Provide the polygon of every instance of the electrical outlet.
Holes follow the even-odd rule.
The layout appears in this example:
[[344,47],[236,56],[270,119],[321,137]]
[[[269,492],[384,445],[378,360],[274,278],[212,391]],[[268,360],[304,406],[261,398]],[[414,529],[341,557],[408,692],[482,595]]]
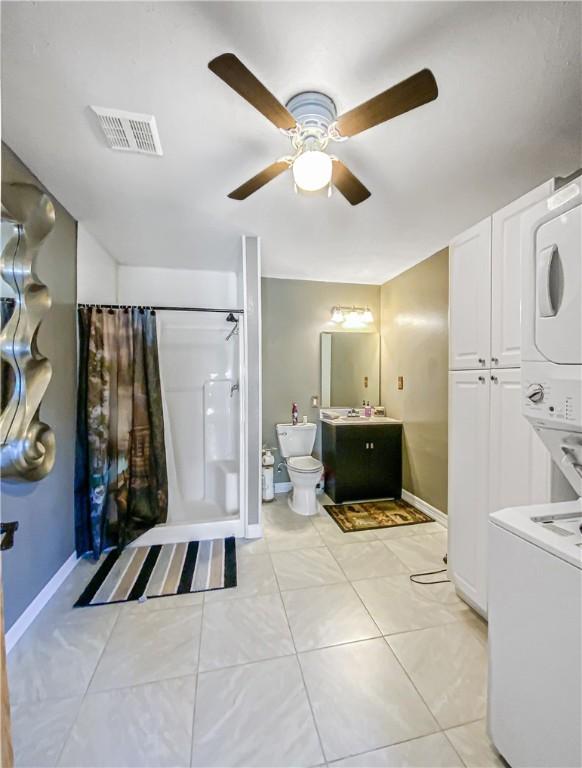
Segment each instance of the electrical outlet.
[[404,387],[403,376],[398,376],[397,383],[397,389],[399,390],[403,390]]
[[311,407],[314,408],[318,408],[319,406],[319,396],[317,395],[313,395],[311,398]]

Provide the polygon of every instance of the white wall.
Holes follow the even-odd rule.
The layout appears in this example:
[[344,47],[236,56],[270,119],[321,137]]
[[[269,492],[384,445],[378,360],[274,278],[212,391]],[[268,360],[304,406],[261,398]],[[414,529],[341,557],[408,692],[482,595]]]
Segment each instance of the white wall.
[[189,270],[126,266],[120,265],[118,271],[118,300],[120,304],[141,304],[173,307],[236,308],[238,303],[237,276],[235,272],[228,272],[201,270]]
[[117,303],[118,297],[118,264],[91,234],[87,230],[83,224],[79,223],[77,233],[77,301],[81,303]]

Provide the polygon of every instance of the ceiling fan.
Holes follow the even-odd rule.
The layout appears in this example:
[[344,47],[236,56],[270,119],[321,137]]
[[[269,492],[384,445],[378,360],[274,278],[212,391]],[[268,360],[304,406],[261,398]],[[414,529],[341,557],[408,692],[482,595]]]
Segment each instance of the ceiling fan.
[[311,193],[327,189],[329,197],[333,184],[353,206],[367,199],[371,193],[347,167],[342,161],[326,152],[329,142],[340,142],[399,115],[416,108],[437,98],[438,90],[434,76],[430,70],[424,69],[338,117],[334,101],[324,93],[312,91],[295,94],[284,107],[233,53],[225,53],[209,61],[208,68],[266,117],[290,139],[293,153],[283,157],[265,168],[228,195],[230,199],[243,200],[287,170],[292,169],[296,189]]

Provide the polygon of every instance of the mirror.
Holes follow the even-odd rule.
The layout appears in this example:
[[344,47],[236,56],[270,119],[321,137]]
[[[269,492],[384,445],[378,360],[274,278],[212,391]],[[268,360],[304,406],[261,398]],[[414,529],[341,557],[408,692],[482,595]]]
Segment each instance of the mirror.
[[42,244],[53,228],[55,221],[54,206],[46,194],[33,185],[1,183],[2,250],[0,256],[0,276],[2,280],[0,330],[0,468],[2,480],[35,481],[42,479],[52,470],[55,460],[55,438],[53,430],[40,417],[41,404],[52,375],[51,363],[41,354],[37,344],[37,334],[44,315],[50,310],[51,300],[47,287],[40,281],[35,271],[35,261]]
[[[13,368],[0,355],[0,411],[4,409],[12,397],[14,391],[16,379]],[[14,311],[15,303],[15,294],[13,290],[4,279],[0,279],[0,334],[10,319]],[[1,223],[1,236],[0,241],[2,252],[13,236],[15,231],[15,224],[2,220]]]
[[379,405],[379,375],[380,349],[378,333],[326,332],[321,334],[321,407],[361,407],[363,401],[369,401],[371,405]]

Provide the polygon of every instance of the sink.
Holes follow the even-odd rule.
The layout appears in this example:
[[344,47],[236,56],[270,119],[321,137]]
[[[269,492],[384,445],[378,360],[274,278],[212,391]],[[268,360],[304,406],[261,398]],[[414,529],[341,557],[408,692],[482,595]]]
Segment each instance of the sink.
[[353,417],[343,416],[336,419],[321,418],[323,419],[321,420],[331,424],[342,425],[370,425],[379,424],[402,423],[397,420],[389,417],[381,416],[363,417],[365,416],[355,416]]

